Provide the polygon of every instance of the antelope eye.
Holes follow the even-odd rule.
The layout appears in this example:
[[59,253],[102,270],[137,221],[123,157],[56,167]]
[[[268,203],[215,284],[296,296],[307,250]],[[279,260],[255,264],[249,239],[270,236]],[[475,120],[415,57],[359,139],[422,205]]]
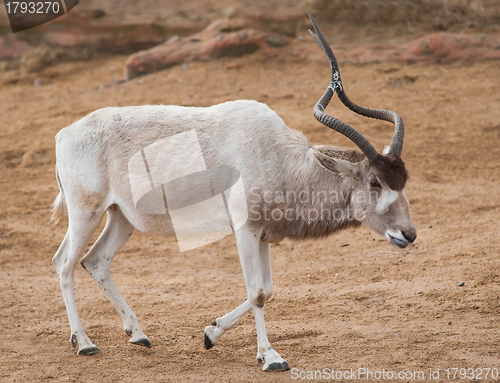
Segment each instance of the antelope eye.
[[370,186],[375,187],[381,188],[381,186],[378,181],[379,180],[374,179],[369,181],[370,185]]

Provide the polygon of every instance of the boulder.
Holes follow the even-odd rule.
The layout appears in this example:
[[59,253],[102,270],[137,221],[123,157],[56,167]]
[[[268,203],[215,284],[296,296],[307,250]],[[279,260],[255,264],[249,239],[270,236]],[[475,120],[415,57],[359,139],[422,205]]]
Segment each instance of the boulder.
[[225,19],[215,21],[199,33],[185,38],[173,38],[166,42],[150,49],[138,52],[130,56],[125,64],[125,76],[127,80],[138,76],[168,68],[181,63],[195,60],[204,61],[220,57],[237,57],[252,53],[260,49],[270,56],[276,55],[276,45],[285,46],[286,42],[284,38],[262,31],[246,27],[246,21],[241,19]]
[[0,60],[4,60],[14,58],[18,58],[32,51],[34,47],[24,41],[20,39],[14,34],[10,34],[0,38]]
[[[449,33],[433,33],[403,44],[374,43],[362,44],[345,44],[340,47],[333,47],[336,56],[339,61],[361,64],[390,61],[419,62],[433,62],[444,64],[460,61],[479,61],[495,59],[500,59],[500,39],[493,36],[479,35],[468,35]],[[302,45],[289,49],[290,55],[301,57],[314,62],[327,61],[326,57],[319,47],[312,45]]]
[[466,35],[450,33],[434,33],[413,41],[402,47],[402,58],[406,61],[424,61],[431,60],[440,63],[447,63],[464,60],[467,61],[479,61],[493,59],[500,59],[500,39],[492,36],[478,35]]

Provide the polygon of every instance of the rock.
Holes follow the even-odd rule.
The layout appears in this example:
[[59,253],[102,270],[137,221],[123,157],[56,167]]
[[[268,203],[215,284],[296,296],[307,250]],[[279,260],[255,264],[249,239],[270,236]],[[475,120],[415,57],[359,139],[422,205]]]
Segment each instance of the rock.
[[233,63],[230,63],[227,67],[228,70],[233,69],[239,69],[240,67],[241,66],[237,63],[231,62]]
[[210,24],[203,30],[195,35],[199,35],[201,34],[205,36],[211,35],[214,36],[221,33],[232,32],[238,31],[249,27],[249,23],[245,19],[239,18],[237,19],[220,19],[216,20]]
[[13,58],[18,58],[30,52],[36,48],[31,45],[20,39],[14,34],[8,34],[8,35],[0,37],[0,60],[12,59]]
[[411,24],[415,23],[431,25],[435,28],[445,30],[453,26],[467,26],[472,23],[483,25],[498,26],[498,1],[482,1],[479,7],[477,3],[470,1],[456,1],[436,0],[432,1],[390,0],[377,1],[369,0],[346,1],[340,0],[304,0],[306,6],[311,12],[314,17],[338,26],[343,24],[352,26],[358,24],[376,23],[389,25],[399,23]]
[[[372,43],[366,44],[346,44],[339,48],[333,47],[337,60],[360,64],[389,61],[420,62],[435,62],[443,64],[459,61],[478,61],[500,59],[500,38],[482,35],[465,35],[449,33],[433,33],[403,44]],[[295,56],[303,57],[310,61],[317,62],[327,61],[326,57],[319,47],[309,44],[295,47],[290,53]]]
[[273,35],[269,36],[266,38],[266,42],[269,47],[273,47],[277,48],[286,46],[288,45],[288,41],[282,36],[278,34]]
[[244,25],[241,21],[225,20],[217,20],[201,32],[183,40],[169,41],[153,48],[136,53],[129,57],[125,64],[125,76],[127,80],[146,74],[165,69],[178,64],[195,60],[204,61],[220,57],[237,57],[252,53],[260,49],[267,49],[266,40],[269,34],[261,31],[249,28],[240,29]]
[[32,167],[42,165],[49,164],[54,162],[54,154],[52,149],[45,148],[43,149],[33,150],[29,150],[24,153],[20,162],[22,168]]
[[175,35],[173,36],[166,41],[169,43],[171,43],[176,42],[181,40],[181,38],[177,35]]
[[223,13],[222,11],[224,17],[230,19],[234,17],[238,11],[236,7],[229,7],[225,9],[224,9]]
[[38,72],[54,64],[64,62],[85,60],[91,57],[87,49],[68,49],[54,48],[47,46],[40,46],[24,55],[22,57],[19,63],[19,67],[25,68],[29,72]]
[[476,35],[463,35],[451,33],[435,33],[410,42],[404,56],[408,62],[414,59],[416,61],[426,61],[426,57],[430,57],[440,63],[448,63],[461,60],[472,61],[479,61],[493,59],[500,59],[500,39],[492,36]]
[[[103,11],[99,9],[85,11],[72,11],[48,23],[38,26],[35,33],[29,30],[23,31],[16,34],[17,38],[32,46],[46,45],[59,48],[86,48],[92,52],[121,53],[130,53],[149,48],[164,42],[171,36],[186,36],[198,32],[207,26],[207,21],[173,20],[168,23],[150,21],[142,22],[126,22],[118,23],[108,19]],[[14,57],[10,54],[7,56],[0,41],[0,56]]]
[[280,12],[269,14],[262,14],[258,13],[253,15],[250,15],[248,19],[251,26],[264,31],[278,33],[290,37],[295,37],[300,26],[304,22],[305,18],[304,11],[294,13]]
[[97,20],[98,19],[102,18],[107,14],[101,9],[96,9],[92,11],[92,18]]

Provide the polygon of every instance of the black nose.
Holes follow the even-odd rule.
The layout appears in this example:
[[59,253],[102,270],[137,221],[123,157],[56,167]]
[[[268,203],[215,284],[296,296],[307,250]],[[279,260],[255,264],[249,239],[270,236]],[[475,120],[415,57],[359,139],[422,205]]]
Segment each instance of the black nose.
[[417,236],[416,231],[412,230],[408,231],[402,231],[403,236],[404,236],[409,243],[413,243],[415,240]]

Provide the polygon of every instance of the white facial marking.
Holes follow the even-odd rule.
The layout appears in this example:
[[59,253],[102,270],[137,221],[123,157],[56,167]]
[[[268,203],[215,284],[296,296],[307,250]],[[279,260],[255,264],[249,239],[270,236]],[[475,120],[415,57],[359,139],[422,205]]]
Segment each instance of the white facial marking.
[[403,188],[402,193],[403,195],[409,206],[409,202],[407,197],[405,193],[405,191]]
[[395,191],[391,189],[385,188],[384,188],[379,199],[376,207],[376,211],[378,214],[382,214],[387,212],[391,204],[393,203],[398,199],[400,192]]

